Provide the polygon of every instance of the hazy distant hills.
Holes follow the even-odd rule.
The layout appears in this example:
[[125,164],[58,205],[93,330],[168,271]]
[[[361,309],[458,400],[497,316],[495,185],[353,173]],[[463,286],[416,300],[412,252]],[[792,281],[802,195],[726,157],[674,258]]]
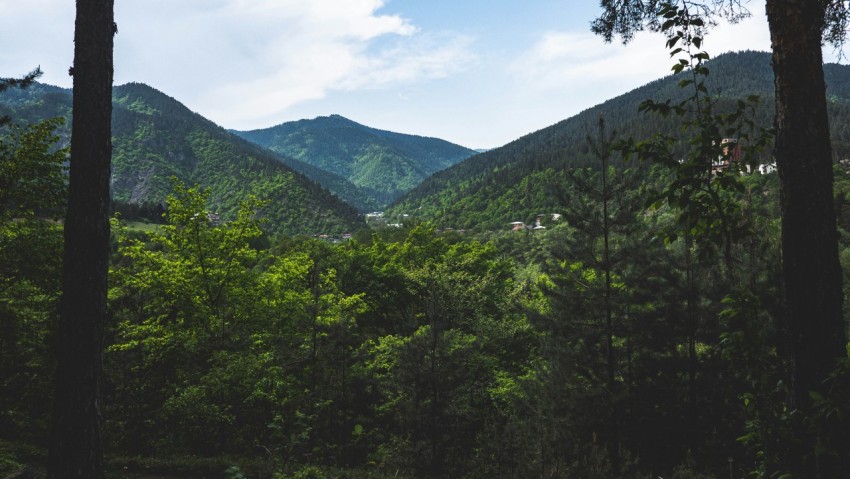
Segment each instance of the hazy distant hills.
[[[160,203],[171,190],[171,178],[175,177],[190,185],[197,183],[211,190],[211,209],[220,213],[225,220],[236,211],[241,200],[251,193],[269,202],[261,214],[268,220],[267,227],[273,232],[310,234],[350,231],[364,224],[356,209],[304,175],[285,165],[279,155],[245,141],[193,112],[174,99],[146,85],[133,83],[113,88],[113,143],[112,190],[115,201],[137,204]],[[24,91],[10,91],[0,96],[0,109],[17,121],[30,122],[56,116],[71,117],[71,91],[44,85],[35,85]],[[336,178],[338,184],[357,190],[343,178]],[[331,173],[315,172],[333,180]],[[67,140],[67,130],[60,134]]]
[[432,174],[455,164],[475,154],[475,151],[440,139],[396,133],[367,127],[338,115],[285,123],[266,129],[233,132],[238,135],[263,147],[343,177],[364,190],[381,206],[388,204]]
[[[588,132],[593,132],[600,114],[604,115],[609,132],[616,131],[622,137],[646,138],[656,131],[674,132],[679,126],[675,118],[664,119],[638,112],[639,103],[649,98],[660,100],[668,98],[681,99],[686,94],[677,85],[679,77],[668,76],[624,94],[549,127],[527,135],[502,147],[484,152],[432,176],[401,198],[388,209],[389,214],[408,213],[442,227],[473,229],[504,229],[512,221],[530,221],[536,214],[556,212],[561,208],[553,194],[554,184],[566,180],[565,171],[572,167],[588,165],[593,161],[586,140]],[[721,55],[708,63],[710,74],[707,83],[709,90],[722,104],[755,94],[761,96],[761,104],[755,113],[756,122],[766,127],[772,126],[774,86],[769,53],[741,52]],[[825,70],[828,87],[834,151],[843,157],[850,156],[850,66],[826,65]]]

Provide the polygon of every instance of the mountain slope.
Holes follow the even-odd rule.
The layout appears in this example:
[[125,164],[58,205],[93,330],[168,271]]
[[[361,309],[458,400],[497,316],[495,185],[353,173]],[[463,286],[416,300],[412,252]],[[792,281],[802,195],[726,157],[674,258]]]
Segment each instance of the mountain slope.
[[337,115],[285,123],[270,128],[248,131],[235,131],[239,136],[278,153],[304,162],[346,178],[369,193],[376,202],[386,204],[408,191],[430,175],[473,155],[475,151],[438,139],[397,133],[370,128]]
[[[422,219],[434,221],[438,226],[471,229],[503,229],[510,221],[528,221],[540,213],[556,212],[561,208],[553,192],[555,185],[566,180],[565,171],[572,167],[589,165],[593,160],[586,141],[587,134],[594,126],[600,114],[604,115],[609,132],[617,131],[620,137],[646,138],[658,131],[676,132],[679,125],[676,118],[671,117],[664,119],[638,112],[638,107],[643,100],[683,99],[687,92],[677,87],[678,77],[669,76],[650,83],[539,131],[527,135],[502,147],[479,154],[434,175],[401,198],[388,209],[388,214],[414,213]],[[773,79],[769,54],[758,52],[741,52],[722,55],[708,63],[710,73],[707,83],[710,93],[723,104],[754,94],[761,96],[761,104],[755,112],[756,122],[765,127],[772,126],[773,108]],[[826,65],[825,72],[827,77],[834,151],[841,156],[850,154],[850,66]]]
[[[146,85],[133,83],[113,88],[113,163],[112,182],[113,196],[116,201],[140,204],[162,202],[171,189],[171,176],[189,184],[199,184],[211,190],[211,209],[218,211],[225,220],[235,212],[240,201],[250,193],[270,202],[262,211],[270,231],[284,233],[303,233],[338,232],[359,228],[363,224],[355,209],[300,173],[285,165],[279,156],[243,140],[188,109],[172,98]],[[70,117],[71,91],[43,85],[36,85],[26,91],[0,96],[0,109],[7,111],[16,120],[29,122],[53,116]]]

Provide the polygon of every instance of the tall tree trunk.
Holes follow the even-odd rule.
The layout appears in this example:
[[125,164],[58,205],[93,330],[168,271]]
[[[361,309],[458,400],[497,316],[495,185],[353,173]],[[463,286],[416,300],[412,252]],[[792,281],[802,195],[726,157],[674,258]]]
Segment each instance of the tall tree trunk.
[[115,30],[112,0],[77,0],[73,77],[73,119],[68,210],[64,227],[64,256],[63,289],[60,308],[58,367],[47,477],[55,479],[99,479],[103,477],[102,445],[100,427],[100,386],[104,332],[107,313],[106,304],[109,245],[109,188],[111,153],[111,95],[113,76],[113,37]]
[[[788,309],[789,346],[793,360],[793,406],[808,416],[811,412],[812,401],[809,392],[822,389],[822,383],[843,354],[846,341],[842,312],[842,279],[837,250],[837,234],[833,201],[833,175],[822,60],[821,43],[824,20],[824,1],[767,0],[766,7],[771,34],[776,96],[776,155],[781,187],[783,275]],[[819,467],[814,459],[814,437],[809,437],[803,440],[805,449],[800,455],[807,458],[797,465],[800,477],[839,477],[824,464]]]

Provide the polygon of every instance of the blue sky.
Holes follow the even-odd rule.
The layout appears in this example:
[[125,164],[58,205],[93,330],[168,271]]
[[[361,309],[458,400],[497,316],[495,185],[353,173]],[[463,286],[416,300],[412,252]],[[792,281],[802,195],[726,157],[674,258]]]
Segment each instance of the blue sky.
[[[561,120],[668,73],[671,63],[660,35],[643,33],[627,46],[606,43],[589,33],[589,25],[600,9],[594,0],[227,0],[116,0],[116,17],[119,28],[115,50],[115,85],[133,81],[144,82],[185,103],[189,108],[227,128],[252,129],[320,115],[339,114],[369,126],[406,133],[438,137],[473,148],[494,148]],[[39,64],[45,72],[42,82],[69,87],[67,72],[73,57],[74,2],[67,0],[0,0],[0,76],[18,76]],[[721,26],[709,36],[704,47],[713,55],[732,50],[767,50],[770,42],[761,2],[751,1],[753,18],[735,26]]]

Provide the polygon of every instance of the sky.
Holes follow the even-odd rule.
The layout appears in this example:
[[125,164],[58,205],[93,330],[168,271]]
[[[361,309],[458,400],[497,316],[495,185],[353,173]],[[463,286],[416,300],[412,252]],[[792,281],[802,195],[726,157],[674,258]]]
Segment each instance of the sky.
[[[263,128],[294,120],[337,114],[371,127],[443,139],[472,148],[494,148],[555,123],[669,73],[672,63],[660,34],[642,33],[627,45],[608,44],[590,32],[590,23],[601,12],[596,0],[224,0],[114,0],[118,33],[115,39],[115,85],[142,81],[183,103],[192,110],[226,128],[244,130]],[[67,72],[73,61],[74,2],[70,0],[0,0],[0,77],[20,76],[39,65],[44,72],[41,82],[66,87],[72,86]],[[735,25],[720,25],[706,39],[704,48],[713,56],[729,51],[770,49],[763,1],[750,1],[751,18]]]

